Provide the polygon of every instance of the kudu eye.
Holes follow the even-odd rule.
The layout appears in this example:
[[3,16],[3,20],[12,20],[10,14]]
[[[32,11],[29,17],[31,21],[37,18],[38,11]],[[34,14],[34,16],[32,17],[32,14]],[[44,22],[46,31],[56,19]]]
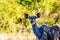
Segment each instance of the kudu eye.
[[35,15],[39,18],[40,17],[40,13],[38,13]]
[[24,16],[27,20],[28,17],[28,14],[24,14]]

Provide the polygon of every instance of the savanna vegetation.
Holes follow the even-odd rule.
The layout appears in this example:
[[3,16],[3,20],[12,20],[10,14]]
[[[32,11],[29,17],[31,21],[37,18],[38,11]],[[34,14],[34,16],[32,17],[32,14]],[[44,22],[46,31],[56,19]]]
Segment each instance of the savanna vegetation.
[[36,15],[39,11],[40,13],[40,18],[38,18],[36,19],[37,25],[44,23],[45,23],[50,26],[52,25],[59,24],[60,24],[60,0],[0,0],[0,31],[3,32],[1,31],[8,33],[13,32],[11,33],[18,32],[19,29],[22,28],[32,28],[31,23],[30,25],[29,19],[25,19],[24,16],[25,12],[26,13],[30,15]]

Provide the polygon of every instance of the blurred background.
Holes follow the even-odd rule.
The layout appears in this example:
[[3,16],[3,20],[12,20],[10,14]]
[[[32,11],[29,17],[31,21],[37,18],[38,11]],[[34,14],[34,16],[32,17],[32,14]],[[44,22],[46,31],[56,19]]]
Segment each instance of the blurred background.
[[33,33],[31,24],[29,19],[25,19],[24,16],[25,12],[26,13],[32,16],[36,15],[39,11],[40,13],[40,18],[37,18],[36,21],[37,25],[39,25],[43,23],[45,23],[49,26],[55,25],[56,24],[60,25],[60,0],[0,0],[0,40],[36,40],[36,38],[34,34]]

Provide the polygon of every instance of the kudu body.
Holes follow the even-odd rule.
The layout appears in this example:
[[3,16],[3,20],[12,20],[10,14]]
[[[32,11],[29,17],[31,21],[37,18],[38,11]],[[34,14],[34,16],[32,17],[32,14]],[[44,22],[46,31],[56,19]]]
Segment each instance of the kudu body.
[[49,27],[46,25],[40,25],[39,28],[36,24],[36,18],[39,18],[40,16],[39,12],[38,14],[37,12],[36,16],[29,16],[28,14],[24,14],[25,18],[27,19],[28,18],[29,19],[32,26],[32,29],[35,35],[38,39],[39,40],[54,40],[55,34],[57,34],[56,36],[57,38],[59,33],[57,29],[59,29],[58,26],[50,27]]

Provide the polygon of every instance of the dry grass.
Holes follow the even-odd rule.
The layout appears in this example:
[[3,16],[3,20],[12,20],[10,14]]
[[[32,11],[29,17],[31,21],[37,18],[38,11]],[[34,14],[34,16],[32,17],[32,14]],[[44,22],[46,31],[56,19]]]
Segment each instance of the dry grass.
[[30,32],[26,31],[28,30],[22,30],[24,31],[20,30],[19,32],[11,34],[1,33],[0,34],[0,40],[36,40],[36,38],[32,31]]

